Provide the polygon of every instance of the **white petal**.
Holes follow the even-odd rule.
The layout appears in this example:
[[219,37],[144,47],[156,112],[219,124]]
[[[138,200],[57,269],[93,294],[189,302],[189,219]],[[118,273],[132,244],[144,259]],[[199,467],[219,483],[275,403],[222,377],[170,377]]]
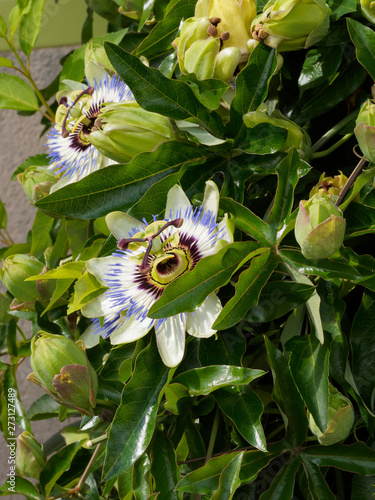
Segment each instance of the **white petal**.
[[151,323],[148,318],[142,321],[137,319],[133,316],[128,319],[124,321],[122,325],[118,328],[110,335],[110,339],[111,343],[115,345],[119,344],[132,342],[137,340],[147,334],[153,325],[153,320]]
[[165,214],[165,219],[175,219],[179,217],[183,217],[187,208],[191,206],[191,204],[188,198],[185,193],[180,186],[176,184],[176,185],[171,188],[168,193]]
[[202,204],[202,209],[203,213],[207,211],[211,211],[213,216],[216,218],[218,210],[220,194],[217,185],[212,181],[207,181],[204,194],[204,198]]
[[212,336],[215,332],[212,328],[213,324],[222,310],[221,302],[215,293],[211,293],[194,313],[187,313],[187,319],[186,328],[189,334],[196,337],[205,338]]
[[90,348],[93,347],[99,343],[100,334],[99,331],[95,331],[96,329],[94,323],[91,323],[89,326],[81,336],[79,339],[83,341],[86,348]]
[[223,230],[223,235],[221,239],[223,239],[229,243],[233,243],[234,241],[233,235],[234,229],[234,223],[229,219],[228,214],[225,214],[223,219],[219,224],[217,229],[218,231]]
[[86,267],[89,272],[95,275],[95,276],[102,285],[107,286],[106,275],[112,271],[111,265],[112,266],[118,263],[120,259],[119,257],[107,256],[108,257],[94,258],[86,262]]
[[119,240],[123,238],[129,238],[131,230],[135,230],[140,231],[143,226],[142,222],[136,219],[125,213],[119,211],[115,211],[108,214],[105,219],[109,229],[114,236]]
[[163,321],[161,325],[155,328],[156,338],[158,349],[163,362],[166,366],[173,367],[179,364],[183,358],[185,347],[185,328],[186,320],[185,316],[178,315],[170,317]]
[[110,301],[108,294],[104,293],[89,302],[85,304],[81,307],[81,311],[83,315],[89,318],[99,318],[106,315],[118,312],[113,306],[113,302]]

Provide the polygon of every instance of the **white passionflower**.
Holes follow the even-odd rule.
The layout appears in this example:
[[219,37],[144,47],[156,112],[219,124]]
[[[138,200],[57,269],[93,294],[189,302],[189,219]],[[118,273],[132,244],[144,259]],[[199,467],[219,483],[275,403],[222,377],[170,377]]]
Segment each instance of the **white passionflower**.
[[207,181],[203,202],[200,208],[194,208],[182,189],[177,184],[169,191],[164,220],[154,220],[149,226],[121,212],[114,212],[107,215],[106,220],[109,228],[118,241],[118,251],[111,256],[91,259],[87,263],[87,269],[108,289],[101,295],[83,306],[82,313],[89,318],[93,318],[93,322],[81,337],[87,348],[95,345],[99,340],[99,334],[106,339],[109,335],[112,344],[128,343],[143,337],[154,326],[158,348],[163,362],[170,367],[176,366],[183,358],[185,346],[185,331],[196,337],[211,337],[215,332],[211,327],[222,309],[221,302],[215,293],[211,293],[196,310],[159,320],[149,319],[148,313],[152,305],[162,294],[166,286],[172,281],[193,269],[199,260],[215,253],[227,244],[233,241],[233,234],[226,214],[220,223],[216,223],[219,199],[219,192],[215,182]]
[[116,162],[108,158],[92,145],[89,138],[91,132],[97,128],[96,121],[100,116],[101,110],[106,104],[122,102],[135,102],[134,97],[127,85],[117,76],[110,77],[106,75],[101,81],[94,81],[94,85],[89,87],[82,85],[82,90],[76,90],[69,92],[60,99],[56,117],[56,123],[53,129],[49,132],[47,143],[50,152],[51,164],[50,168],[61,178],[52,188],[51,192],[61,188],[65,185],[79,180],[93,172]]

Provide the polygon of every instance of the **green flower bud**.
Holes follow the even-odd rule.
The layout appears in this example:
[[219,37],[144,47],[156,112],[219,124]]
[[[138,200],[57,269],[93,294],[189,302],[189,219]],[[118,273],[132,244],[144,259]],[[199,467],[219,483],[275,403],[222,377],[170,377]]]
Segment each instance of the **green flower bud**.
[[48,182],[52,185],[56,182],[54,174],[46,167],[38,166],[33,166],[28,168],[24,171],[17,175],[18,180],[22,185],[25,193],[29,200],[33,203],[35,202],[33,195],[35,186],[41,183]]
[[325,172],[320,176],[318,184],[311,190],[309,194],[309,198],[312,198],[315,194],[320,193],[320,194],[324,193],[330,195],[338,196],[345,184],[348,179],[340,170],[340,174],[333,177],[325,177]]
[[32,302],[40,298],[37,288],[36,282],[29,281],[28,283],[25,279],[29,277],[40,274],[43,271],[44,265],[34,257],[23,254],[16,254],[6,258],[3,262],[3,268],[0,272],[1,279],[5,287],[9,290],[11,294],[22,302]]
[[87,45],[85,52],[85,75],[90,85],[94,85],[94,82],[100,80],[104,78],[107,73],[112,76],[116,73],[105,51],[103,44],[95,43],[92,39]]
[[38,480],[41,471],[46,461],[46,457],[42,446],[29,431],[25,431],[17,437],[16,446],[16,466],[21,475],[33,478]]
[[316,424],[311,414],[308,413],[309,427],[312,433],[317,437],[320,444],[327,446],[337,443],[347,438],[352,428],[354,421],[354,411],[350,400],[344,396],[334,387],[330,383],[329,388],[329,397],[328,420],[326,432],[322,433]]
[[367,100],[361,108],[356,120],[356,126],[354,130],[355,135],[361,150],[363,154],[370,162],[375,163],[375,104],[371,100]]
[[34,204],[41,199],[49,195],[50,192],[52,187],[56,184],[56,178],[53,182],[49,181],[45,181],[35,185],[33,188],[32,195],[32,201]]
[[263,13],[256,17],[252,24],[253,38],[257,40],[263,39],[265,44],[273,48],[277,48],[279,52],[298,50],[302,48],[307,48],[315,44],[327,35],[329,28],[329,18],[331,11],[327,4],[324,0],[271,0],[264,6]]
[[222,39],[223,49],[234,47],[240,50],[240,62],[246,62],[249,56],[249,52],[247,44],[248,40],[251,39],[251,24],[256,15],[256,1],[252,0],[198,0],[195,10],[195,17],[207,18],[214,21],[218,36]]
[[8,311],[12,302],[12,299],[5,293],[1,293],[0,296],[0,325],[7,323],[12,319],[12,316],[8,314]]
[[180,37],[176,38],[173,43],[177,51],[180,68],[184,74],[195,73],[200,80],[212,78],[218,78],[230,82],[237,67],[241,59],[241,50],[234,46],[230,46],[224,47],[223,43],[219,36],[219,31],[211,22],[207,17],[194,17],[186,20],[181,27]]
[[76,343],[66,337],[42,332],[41,334],[34,337],[31,344],[31,365],[33,372],[27,378],[41,387],[59,403],[74,408],[87,415],[91,415],[96,404],[96,395],[98,388],[98,380],[95,372],[87,358],[83,343],[79,341]]
[[343,242],[345,233],[346,222],[342,215],[342,211],[333,203],[332,198],[323,193],[323,194],[318,193],[308,200],[300,202],[298,215],[297,215],[295,227],[295,237],[301,248],[302,254],[309,259],[319,259],[328,258],[334,254],[341,246]]
[[288,133],[286,140],[280,151],[288,151],[290,148],[295,147],[302,158],[308,159],[310,156],[311,141],[307,133],[294,122],[286,118],[279,110],[275,110],[270,116],[264,111],[258,111],[247,113],[243,118],[244,122],[247,127],[252,128],[261,123],[270,123],[278,127],[287,129]]
[[138,153],[152,150],[160,143],[173,138],[173,131],[167,118],[159,114],[146,111],[134,102],[123,102],[105,107],[99,117],[89,137],[90,142],[104,155],[120,163],[129,161]]
[[367,0],[360,0],[361,9],[363,16],[369,20],[371,22],[375,24],[375,1]]

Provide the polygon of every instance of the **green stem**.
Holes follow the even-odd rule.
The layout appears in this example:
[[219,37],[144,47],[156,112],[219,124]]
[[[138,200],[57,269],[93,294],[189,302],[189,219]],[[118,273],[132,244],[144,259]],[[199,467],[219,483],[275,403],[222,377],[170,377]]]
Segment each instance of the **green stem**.
[[89,440],[86,442],[86,446],[87,446],[90,448],[96,444],[100,443],[107,440],[108,438],[109,437],[105,434],[103,435],[98,437],[91,440]]
[[312,159],[314,159],[324,157],[329,155],[344,143],[350,138],[352,137],[353,133],[349,133],[345,135],[338,141],[329,148],[325,150],[317,152],[312,154]]
[[267,436],[269,440],[270,439],[277,435],[284,429],[285,429],[285,424],[283,423],[280,425],[275,429],[271,432],[270,431],[269,435]]
[[312,147],[312,152],[314,153],[320,149],[323,145],[333,137],[341,130],[353,119],[358,115],[358,110],[355,110],[338,123],[324,134]]
[[24,333],[20,327],[19,327],[17,323],[16,328],[20,334],[23,340],[26,341],[27,341],[26,337]]

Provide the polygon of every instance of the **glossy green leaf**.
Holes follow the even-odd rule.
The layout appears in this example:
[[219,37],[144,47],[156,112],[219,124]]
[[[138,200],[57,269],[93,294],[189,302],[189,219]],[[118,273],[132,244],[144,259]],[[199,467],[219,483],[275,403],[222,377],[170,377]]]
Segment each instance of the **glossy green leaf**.
[[303,67],[298,80],[298,84],[302,91],[312,88],[323,82],[336,72],[341,62],[343,55],[343,47],[335,45],[335,46],[322,47],[314,48],[308,51],[304,60]]
[[335,21],[345,14],[356,11],[356,0],[328,0],[328,4],[332,11],[331,16],[332,20]]
[[9,109],[25,111],[34,111],[39,109],[38,101],[36,95],[30,86],[18,76],[2,73],[0,75],[0,109]]
[[220,483],[220,476],[222,472],[239,454],[239,452],[235,452],[222,455],[218,457],[211,458],[204,466],[188,474],[180,480],[177,486],[177,490],[192,493],[206,495],[213,495],[218,488]]
[[285,225],[285,221],[290,214],[293,206],[294,194],[294,190],[299,180],[298,171],[301,165],[300,159],[296,150],[292,148],[287,157],[283,159],[276,169],[278,180],[277,188],[273,205],[268,218],[268,223],[276,230],[281,229]]
[[167,286],[161,298],[154,303],[149,312],[148,317],[157,319],[175,315],[182,312],[190,312],[195,310],[206,298],[211,293],[217,288],[226,284],[229,280],[233,273],[237,271],[245,262],[258,252],[258,244],[254,242],[237,242],[228,245],[217,253],[200,260],[193,270],[177,279]]
[[252,446],[262,451],[266,451],[266,440],[261,422],[261,418],[263,411],[263,404],[259,397],[251,390],[250,386],[246,386],[240,393],[233,393],[231,390],[221,389],[215,392],[214,396],[223,413],[233,422],[240,433]]
[[42,493],[48,497],[50,494],[55,484],[63,473],[70,468],[73,459],[81,447],[83,442],[76,442],[66,446],[49,458],[40,474],[40,485]]
[[186,83],[176,80],[170,80],[163,75],[156,69],[146,67],[138,58],[128,53],[114,44],[106,43],[105,46],[109,59],[119,74],[132,91],[139,105],[148,111],[159,113],[173,119],[182,120],[190,118],[195,118],[200,123],[211,131],[216,135],[221,136],[224,131],[223,124],[220,117],[215,113],[209,113],[207,109],[198,101],[193,92]]
[[362,442],[357,442],[350,445],[336,444],[329,446],[312,446],[304,449],[300,456],[304,461],[308,460],[320,467],[331,466],[347,471],[368,476],[375,474],[375,451]]
[[269,80],[276,67],[275,50],[270,48],[262,43],[259,43],[252,53],[246,66],[239,74],[236,79],[236,94],[231,104],[230,113],[230,121],[227,127],[228,135],[241,143],[246,133],[247,128],[243,121],[243,115],[252,111],[256,111],[267,95],[268,85]]
[[42,257],[44,252],[46,248],[50,244],[51,240],[49,233],[53,225],[54,219],[49,216],[38,210],[35,217],[32,229],[32,243],[30,253],[30,255],[35,256],[38,260]]
[[236,285],[236,290],[235,294],[226,304],[212,327],[217,330],[223,330],[232,327],[242,319],[250,308],[256,305],[262,289],[278,264],[279,259],[268,248],[266,251],[252,260],[249,268],[242,272]]
[[[43,395],[34,401],[29,408],[26,413],[26,417],[31,421],[43,420],[51,418],[57,418],[58,416],[60,405],[47,394],[43,394]],[[70,414],[76,414],[75,410],[68,410]]]
[[286,140],[288,132],[286,128],[278,127],[270,123],[258,123],[255,127],[247,129],[243,141],[237,144],[237,147],[250,154],[256,154],[261,155],[274,153],[280,150],[284,144]]
[[28,57],[30,55],[34,47],[40,32],[42,25],[42,17],[45,1],[46,0],[33,0],[31,3],[31,7],[29,11],[23,16],[20,23],[19,32],[19,41],[21,49]]
[[[306,307],[308,311],[311,321],[314,327],[314,332],[317,338],[322,345],[324,342],[324,335],[320,313],[320,305],[321,301],[319,296],[315,290],[311,296],[306,302]],[[288,267],[288,270],[294,281],[308,286],[312,286],[312,282],[303,274],[297,271],[292,267]]]
[[244,206],[229,198],[220,198],[220,208],[234,216],[234,220],[236,227],[237,227],[266,247],[273,247],[275,243],[275,233],[265,222]]
[[193,399],[192,399],[188,390],[184,385],[177,383],[172,383],[167,385],[165,389],[165,399],[164,407],[170,412],[176,414],[174,415],[184,414],[187,410],[193,403]]
[[84,219],[97,218],[115,210],[126,211],[157,181],[178,170],[185,165],[203,161],[204,157],[204,152],[195,146],[170,141],[160,145],[156,151],[143,153],[138,155],[126,165],[114,165],[95,172],[84,178],[80,182],[68,185],[44,198],[37,203],[38,208],[50,212],[75,218]]
[[151,440],[154,430],[158,407],[163,389],[167,381],[169,370],[162,362],[156,346],[154,337],[152,343],[138,355],[132,377],[123,391],[121,404],[118,409],[112,422],[110,429],[106,456],[103,471],[103,477],[106,481],[115,477],[132,465],[144,452]]
[[82,82],[85,77],[85,67],[84,60],[86,48],[86,45],[82,45],[82,46],[73,51],[65,60],[60,74],[60,79],[59,90],[67,88],[63,82],[66,80],[72,80],[78,82]]
[[351,38],[356,48],[356,54],[359,62],[368,72],[373,79],[375,79],[375,64],[374,60],[375,56],[375,34],[372,29],[353,19],[347,19],[348,30]]
[[373,234],[375,231],[375,208],[364,205],[360,203],[352,202],[349,206],[345,211],[346,227],[346,239],[348,239],[366,234]]
[[[57,279],[64,280],[73,279],[77,279],[82,276],[82,272],[86,263],[81,261],[77,261],[75,262],[69,262],[58,267],[58,268],[50,270],[43,274],[43,279]],[[36,275],[28,278],[24,281],[35,281],[40,279],[42,275]]]
[[336,497],[332,493],[319,468],[319,467],[302,455],[301,456],[302,460],[305,470],[307,474],[308,483],[308,487],[311,494],[313,500],[319,500],[323,498],[326,500],[335,500]]
[[233,459],[223,470],[220,476],[218,489],[212,497],[212,500],[220,500],[224,498],[230,500],[232,499],[235,492],[240,484],[239,474],[243,453],[241,453]]
[[375,345],[375,341],[373,329],[375,318],[375,292],[365,292],[362,302],[354,319],[350,336],[350,340],[352,351],[352,370],[355,383],[360,395],[365,403],[369,408],[374,408],[375,364],[374,365]]
[[329,351],[325,345],[321,345],[318,339],[310,334],[302,337],[294,337],[287,342],[286,346],[286,350],[291,352],[289,363],[291,373],[295,383],[309,411],[312,415],[319,429],[324,433],[327,427],[328,411],[328,369]]
[[[199,80],[195,74],[195,72],[187,75],[182,75],[181,80],[186,82],[191,88],[199,101],[207,108],[211,110],[214,110],[220,107],[221,98],[228,88],[228,84],[218,79],[213,78],[204,80]],[[179,122],[178,125],[181,129],[181,123],[188,124],[185,122]],[[218,141],[214,136],[212,141]],[[204,130],[207,135],[209,133]],[[213,142],[214,146],[217,142]]]
[[351,487],[351,500],[367,500],[375,496],[375,477],[367,477],[356,475],[353,479]]
[[248,384],[253,380],[263,375],[265,373],[261,370],[255,370],[247,368],[243,368],[234,366],[216,365],[193,369],[176,376],[172,381],[186,387],[191,395],[206,395],[223,387],[233,385],[243,385]]
[[[340,205],[340,210],[346,210],[347,206],[351,203],[364,186],[373,179],[375,172],[375,167],[371,167],[365,170],[358,176],[348,194]],[[367,205],[366,199],[362,202]]]
[[[17,365],[13,364],[12,366],[8,366],[4,371],[2,369],[2,387],[4,391],[4,394],[7,394],[7,401],[12,407],[9,406],[9,413],[5,414],[8,421],[8,416],[11,416],[11,408],[14,412],[13,414],[16,422],[22,431],[27,431],[32,432],[31,426],[26,414],[24,407],[21,400],[20,393],[17,386],[17,382],[16,373]],[[8,423],[6,427],[4,424],[3,431],[4,435],[11,438],[16,436],[13,431],[14,429]],[[14,400],[11,401],[8,394],[11,390],[14,395]],[[8,404],[4,408],[6,412],[8,409]],[[9,422],[15,423],[13,419],[9,419]]]
[[260,500],[285,500],[293,497],[295,478],[296,475],[300,466],[300,461],[297,457],[293,457],[289,462],[285,464],[277,474],[272,483],[269,489],[268,489],[260,496]]
[[186,19],[194,15],[195,0],[179,0],[170,8],[161,22],[157,23],[148,36],[141,42],[136,51],[136,56],[144,56],[151,59],[160,55],[171,49],[171,44],[177,35],[179,28],[182,19]]
[[219,364],[241,366],[241,361],[246,349],[246,342],[244,336],[240,330],[236,328],[232,328],[225,331],[220,332],[214,337],[207,338],[200,341],[198,353],[199,360],[203,366],[215,365]]
[[113,346],[108,356],[105,361],[104,365],[99,372],[100,378],[108,380],[119,380],[119,371],[123,362],[131,359],[134,353],[135,349],[135,343],[129,343],[129,344]]
[[279,442],[269,445],[268,452],[264,452],[256,450],[248,451],[244,453],[243,459],[241,467],[240,476],[242,483],[248,483],[253,481],[257,477],[258,473],[268,465],[270,461],[280,456],[285,446],[283,442],[279,441]]
[[134,464],[132,468],[133,470],[132,477],[133,489],[133,493],[136,499],[142,500],[146,500],[149,498],[151,491],[151,484],[150,469],[151,465],[149,456],[145,452]]
[[270,281],[264,286],[259,297],[258,304],[250,309],[246,315],[246,321],[253,322],[267,322],[282,316],[298,306],[305,303],[315,291],[315,287],[311,284],[304,284],[288,281]]
[[33,483],[28,480],[20,475],[15,475],[15,485],[12,487],[15,489],[10,489],[10,485],[7,480],[2,487],[1,485],[0,492],[0,496],[3,497],[8,496],[12,496],[18,494],[23,496],[30,500],[40,500],[40,493],[33,484]]
[[268,355],[268,361],[272,371],[274,382],[273,398],[286,418],[286,427],[294,445],[301,446],[304,442],[306,437],[308,426],[308,422],[306,416],[304,403],[299,393],[289,370],[287,359],[267,337],[265,337],[265,343]]
[[178,500],[182,498],[182,495],[176,491],[176,486],[181,478],[180,472],[176,460],[175,451],[171,442],[165,432],[156,429],[152,444],[152,456],[151,472],[155,482],[155,492],[159,492],[158,496],[159,500]]
[[86,271],[83,275],[79,277],[74,286],[74,292],[70,298],[67,313],[68,315],[80,309],[83,305],[92,300],[104,292],[107,289],[101,285],[97,280],[94,275]]

